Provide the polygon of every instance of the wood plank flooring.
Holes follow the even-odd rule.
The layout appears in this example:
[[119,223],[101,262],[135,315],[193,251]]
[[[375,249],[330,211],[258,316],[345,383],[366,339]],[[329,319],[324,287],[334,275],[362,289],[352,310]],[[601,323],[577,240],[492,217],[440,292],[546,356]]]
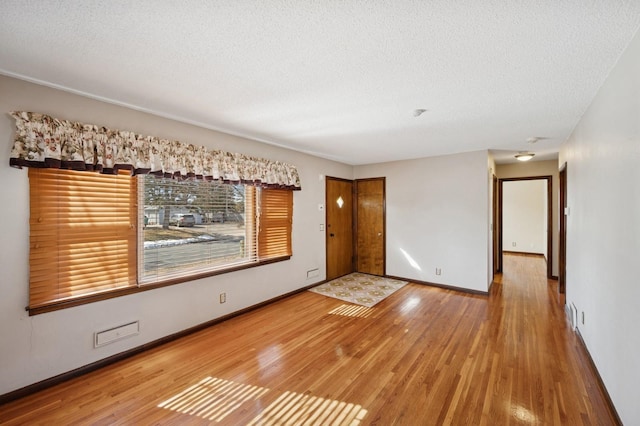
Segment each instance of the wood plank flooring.
[[342,302],[306,291],[118,363],[0,407],[0,424],[93,424],[177,424],[265,425],[272,424],[435,425],[496,425],[519,424],[570,425],[602,425],[615,424],[584,351],[564,320],[563,302],[557,295],[557,282],[547,281],[544,261],[537,257],[505,255],[504,275],[493,285],[490,296],[476,296],[411,283],[373,308],[345,308]]

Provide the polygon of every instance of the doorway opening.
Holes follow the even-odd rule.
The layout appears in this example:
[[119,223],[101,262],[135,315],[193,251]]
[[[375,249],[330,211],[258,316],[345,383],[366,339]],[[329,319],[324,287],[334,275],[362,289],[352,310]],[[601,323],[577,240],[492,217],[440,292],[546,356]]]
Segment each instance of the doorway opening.
[[[552,176],[533,176],[535,177],[505,178],[499,180],[498,203],[498,232],[495,239],[498,246],[498,259],[497,272],[503,272],[503,258],[504,252],[510,252],[541,255],[545,257],[547,265],[547,278],[551,279],[553,270],[552,225]],[[539,206],[539,210],[533,207],[535,205]],[[523,206],[523,200],[528,202]],[[524,183],[518,186],[518,182]],[[505,196],[509,198],[505,202]]]

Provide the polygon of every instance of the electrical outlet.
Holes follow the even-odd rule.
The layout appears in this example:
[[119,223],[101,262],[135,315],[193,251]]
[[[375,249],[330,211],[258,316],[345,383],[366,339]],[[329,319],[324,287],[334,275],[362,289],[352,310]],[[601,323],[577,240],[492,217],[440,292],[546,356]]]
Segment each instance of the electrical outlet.
[[516,242],[512,242],[512,247],[516,247]]
[[220,303],[222,304],[226,302],[226,293],[222,292],[224,293],[220,293],[219,298]]
[[442,271],[441,268],[436,268],[436,275],[441,275]]
[[583,310],[581,313],[581,322],[583,326],[585,323],[585,315]]

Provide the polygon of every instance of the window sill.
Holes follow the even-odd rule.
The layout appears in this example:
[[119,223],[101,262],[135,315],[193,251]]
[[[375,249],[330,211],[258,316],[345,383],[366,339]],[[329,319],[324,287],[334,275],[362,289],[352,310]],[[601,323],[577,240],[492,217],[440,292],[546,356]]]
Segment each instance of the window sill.
[[151,284],[145,284],[116,289],[111,291],[69,299],[45,305],[34,307],[26,307],[30,317],[31,316],[82,305],[150,290],[191,281],[212,276],[220,275],[241,270],[248,269],[273,263],[289,260],[292,256],[281,256],[247,264],[240,265],[235,267],[210,271]]

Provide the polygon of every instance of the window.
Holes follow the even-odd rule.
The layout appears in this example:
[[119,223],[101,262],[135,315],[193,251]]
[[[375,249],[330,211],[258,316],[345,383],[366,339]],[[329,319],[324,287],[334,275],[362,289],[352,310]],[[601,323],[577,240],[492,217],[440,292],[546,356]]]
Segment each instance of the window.
[[256,245],[256,221],[255,198],[256,189],[252,186],[190,180],[183,181],[147,176],[141,178],[140,203],[143,207],[143,230],[140,234],[140,260],[139,279],[141,284],[159,282],[255,262],[257,258]]
[[267,189],[248,185],[196,180],[174,180],[150,176],[106,175],[55,169],[41,169],[29,168],[31,206],[30,295],[29,310],[33,314],[216,274],[286,259],[291,256],[291,239],[293,198],[291,190]]

